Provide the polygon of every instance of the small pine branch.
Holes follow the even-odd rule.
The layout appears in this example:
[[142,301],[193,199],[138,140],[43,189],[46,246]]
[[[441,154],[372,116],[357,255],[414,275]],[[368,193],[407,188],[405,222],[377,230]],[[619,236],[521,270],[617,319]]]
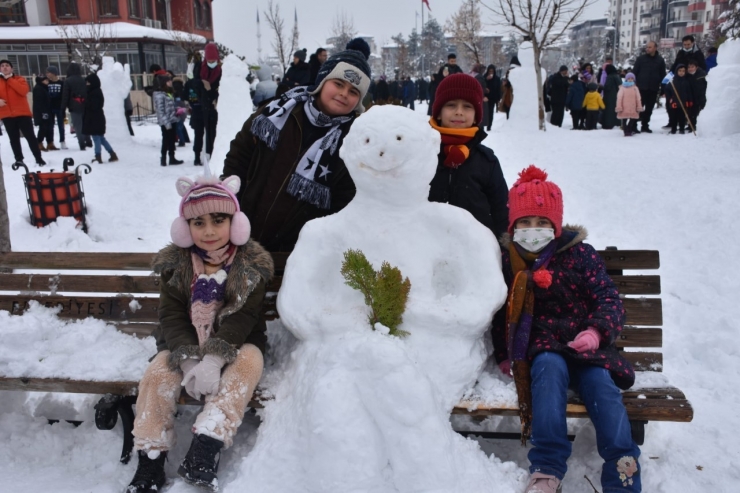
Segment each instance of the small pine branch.
[[375,331],[375,324],[379,323],[388,328],[391,336],[406,337],[409,333],[399,329],[406,306],[411,285],[410,280],[403,277],[399,269],[391,266],[388,262],[383,262],[380,271],[376,272],[362,251],[350,249],[344,253],[344,260],[342,264],[341,273],[345,279],[345,284],[359,291],[363,294],[365,302],[372,310],[368,321]]

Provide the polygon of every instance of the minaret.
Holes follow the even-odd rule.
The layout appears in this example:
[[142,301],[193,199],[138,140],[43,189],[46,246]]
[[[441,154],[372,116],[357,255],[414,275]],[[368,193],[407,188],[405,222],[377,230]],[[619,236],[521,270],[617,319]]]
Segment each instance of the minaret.
[[261,33],[260,24],[259,11],[257,8],[257,28],[256,32],[257,40],[258,62],[259,63],[263,62],[262,61],[261,52],[262,54],[261,39]]

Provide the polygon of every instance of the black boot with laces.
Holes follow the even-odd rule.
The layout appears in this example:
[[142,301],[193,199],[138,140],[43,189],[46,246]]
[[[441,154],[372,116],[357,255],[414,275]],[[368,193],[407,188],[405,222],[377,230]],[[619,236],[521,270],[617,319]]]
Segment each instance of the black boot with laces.
[[167,451],[162,451],[156,459],[150,459],[146,452],[142,451],[138,451],[138,466],[134,477],[124,493],[154,493],[159,492],[166,481],[164,466],[167,454]]
[[218,483],[217,476],[218,466],[220,459],[220,452],[224,444],[223,442],[205,435],[197,434],[193,436],[190,448],[185,458],[178,469],[178,474],[191,484],[209,489],[212,491],[218,491]]

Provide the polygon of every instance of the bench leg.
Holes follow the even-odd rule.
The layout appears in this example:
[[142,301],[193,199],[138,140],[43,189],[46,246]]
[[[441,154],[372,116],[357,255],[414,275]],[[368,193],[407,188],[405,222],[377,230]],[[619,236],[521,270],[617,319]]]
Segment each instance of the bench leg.
[[96,413],[95,420],[97,428],[101,430],[110,430],[114,428],[120,415],[123,429],[123,445],[120,459],[120,463],[127,464],[130,460],[133,448],[133,436],[132,434],[135,416],[132,407],[136,401],[136,396],[123,396],[110,394],[106,394],[95,406]]
[[630,420],[632,437],[635,443],[640,446],[644,444],[645,432],[645,428],[648,422],[646,421],[634,420]]

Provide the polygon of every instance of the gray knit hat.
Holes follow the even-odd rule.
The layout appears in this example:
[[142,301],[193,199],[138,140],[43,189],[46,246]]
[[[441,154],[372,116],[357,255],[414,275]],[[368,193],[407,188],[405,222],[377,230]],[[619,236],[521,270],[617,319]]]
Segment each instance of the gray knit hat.
[[47,67],[46,72],[58,76],[59,74],[59,68],[56,66],[50,65],[52,66]]
[[370,47],[363,38],[355,38],[347,43],[345,50],[330,56],[318,72],[314,86],[309,87],[309,94],[314,95],[319,94],[326,79],[339,79],[347,81],[359,90],[361,95],[355,110],[361,113],[364,109],[362,102],[369,88],[371,80],[371,69],[368,63],[368,59],[370,55]]

